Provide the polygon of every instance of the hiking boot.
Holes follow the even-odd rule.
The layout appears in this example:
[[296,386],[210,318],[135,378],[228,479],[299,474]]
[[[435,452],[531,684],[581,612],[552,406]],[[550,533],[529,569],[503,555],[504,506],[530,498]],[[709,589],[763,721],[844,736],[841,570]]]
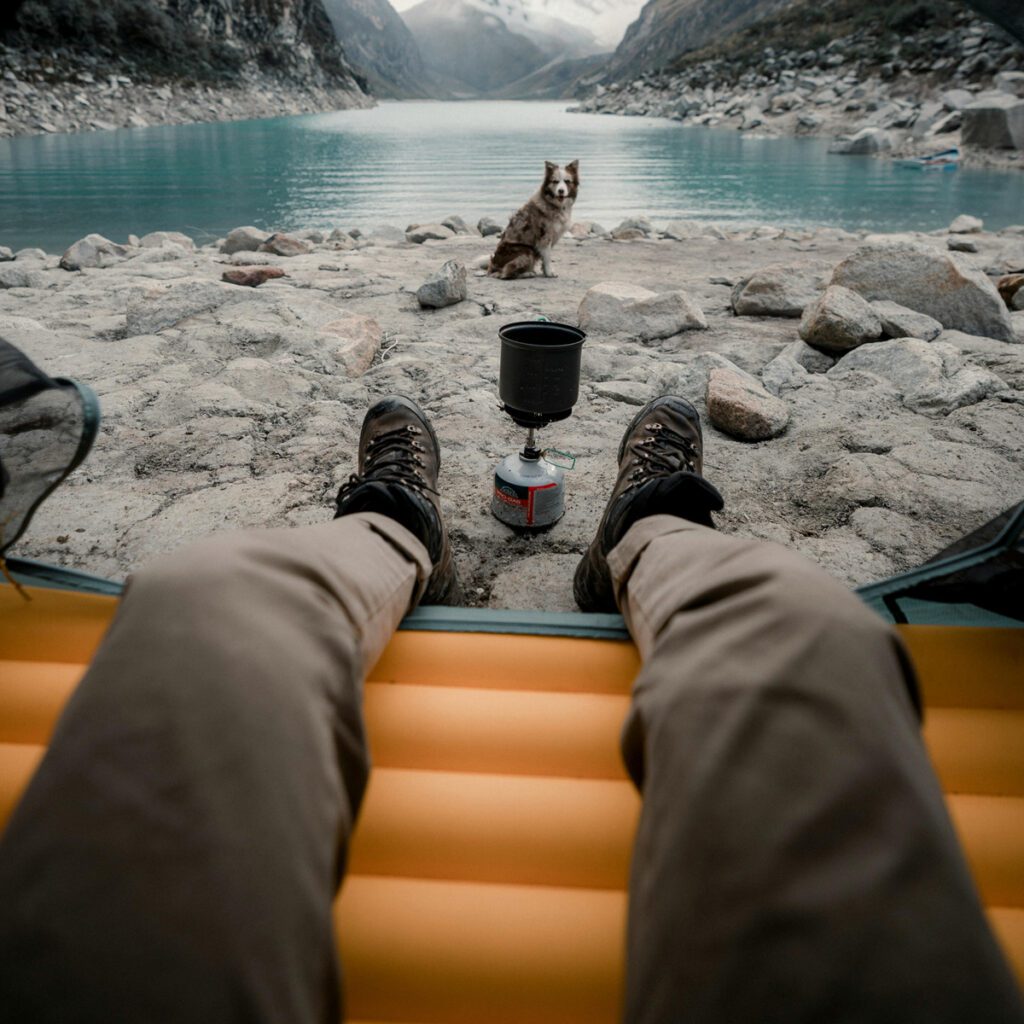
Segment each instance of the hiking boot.
[[440,464],[440,449],[434,430],[422,409],[409,398],[394,395],[383,398],[369,409],[364,419],[359,439],[357,472],[338,491],[336,517],[361,512],[376,512],[392,518],[411,531],[426,547],[434,567],[420,603],[454,605],[462,603],[462,593],[450,545],[441,514],[437,483]]
[[710,512],[722,510],[723,500],[718,491],[702,477],[703,457],[701,426],[697,410],[684,398],[668,395],[652,400],[636,415],[623,436],[618,455],[619,473],[595,536],[577,568],[574,579],[574,593],[577,604],[584,611],[616,612],[616,603],[607,555],[619,542],[633,523],[642,518],[657,514],[668,514],[713,527]]

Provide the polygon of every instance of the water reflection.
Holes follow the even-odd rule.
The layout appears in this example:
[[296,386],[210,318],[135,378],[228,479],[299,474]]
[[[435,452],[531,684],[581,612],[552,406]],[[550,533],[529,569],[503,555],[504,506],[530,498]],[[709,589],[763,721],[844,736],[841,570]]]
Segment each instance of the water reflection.
[[503,218],[535,188],[544,159],[580,159],[584,181],[577,216],[612,226],[624,216],[647,214],[658,220],[691,217],[790,224],[830,223],[852,229],[899,230],[941,228],[962,211],[983,217],[991,228],[1024,222],[1024,192],[1019,174],[966,170],[924,173],[900,169],[885,161],[830,156],[824,141],[760,139],[729,130],[715,131],[648,119],[566,114],[562,103],[416,103],[387,103],[375,109],[268,120],[0,140],[0,245],[38,245],[55,252],[92,230],[119,239],[157,229],[183,230],[200,239],[215,237],[242,223],[268,227],[399,225],[459,213],[469,221],[485,215]]

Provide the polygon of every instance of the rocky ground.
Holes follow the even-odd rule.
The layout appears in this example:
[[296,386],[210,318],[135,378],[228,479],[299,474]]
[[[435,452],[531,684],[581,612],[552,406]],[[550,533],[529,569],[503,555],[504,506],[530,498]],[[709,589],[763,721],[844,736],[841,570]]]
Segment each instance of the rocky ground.
[[128,67],[122,68],[71,53],[23,51],[0,45],[0,136],[88,131],[293,115],[372,105],[373,100],[355,88],[331,87],[311,81],[302,84],[248,69],[232,85],[214,85],[185,80],[139,80]]
[[[833,229],[731,228],[681,221],[656,230],[641,219],[609,232],[583,223],[554,252],[555,277],[503,282],[474,273],[474,265],[495,243],[457,220],[408,232],[389,226],[356,238],[344,230],[289,239],[244,229],[196,252],[184,236],[158,234],[117,246],[95,235],[60,257],[27,250],[0,264],[0,336],[21,347],[51,374],[83,379],[99,393],[105,419],[92,456],[44,506],[14,553],[119,578],[151,557],[215,530],[315,523],[330,517],[335,490],[351,471],[362,413],[375,397],[395,390],[413,396],[430,411],[444,450],[441,488],[459,565],[474,605],[571,609],[571,571],[593,532],[615,474],[615,452],[623,429],[643,402],[666,391],[694,400],[706,422],[706,472],[726,496],[721,529],[793,545],[850,585],[878,579],[915,564],[1024,496],[1024,287],[1008,278],[996,293],[994,277],[1024,269],[1024,227],[989,234],[969,219],[934,235],[861,237]],[[567,514],[548,533],[520,537],[490,516],[493,466],[523,439],[497,406],[498,326],[540,315],[586,327],[580,400],[571,418],[542,432],[543,443],[578,457],[568,477]],[[224,282],[223,275],[242,269],[257,289]]]
[[964,164],[1024,169],[1024,48],[992,24],[962,12],[953,26],[916,30],[901,38],[880,39],[877,25],[858,28],[816,47],[795,45],[793,26],[776,26],[770,19],[721,45],[723,51],[689,56],[678,70],[598,86],[574,109],[586,113],[668,117],[684,124],[729,127],[762,135],[819,135],[835,139],[835,152],[906,157],[962,145]]

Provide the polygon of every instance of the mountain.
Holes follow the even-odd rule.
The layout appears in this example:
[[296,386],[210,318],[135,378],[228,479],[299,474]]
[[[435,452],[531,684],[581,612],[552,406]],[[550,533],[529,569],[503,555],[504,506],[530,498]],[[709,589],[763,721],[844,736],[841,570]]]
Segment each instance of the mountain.
[[637,18],[644,0],[523,0],[529,10],[539,16],[544,15],[572,25],[585,26],[601,49],[610,51],[620,43],[627,28]]
[[375,96],[393,98],[416,98],[433,94],[437,90],[431,89],[430,76],[415,40],[406,24],[387,0],[323,0],[325,10],[349,60],[367,81]]
[[787,5],[792,0],[648,0],[637,19],[629,27],[608,65],[608,78],[620,79],[655,71],[671,63],[683,53],[700,48]]
[[[588,29],[572,24],[540,8],[544,0],[425,0],[403,13],[404,21],[412,32],[428,68],[436,74],[457,82],[472,95],[494,92],[544,67],[556,59],[584,57],[600,52],[601,47]],[[557,0],[566,10],[576,0]],[[604,4],[613,0],[595,0]]]
[[365,90],[337,40],[321,0],[10,0],[4,27],[4,39],[9,45],[30,49],[50,49],[66,54],[82,54],[93,60],[101,59],[134,69],[140,76],[233,84],[256,75],[350,95],[354,102],[365,102]]
[[557,58],[530,74],[490,94],[493,98],[542,100],[549,99],[578,98],[586,94],[593,83],[600,79],[604,67],[610,55],[604,53],[580,58]]

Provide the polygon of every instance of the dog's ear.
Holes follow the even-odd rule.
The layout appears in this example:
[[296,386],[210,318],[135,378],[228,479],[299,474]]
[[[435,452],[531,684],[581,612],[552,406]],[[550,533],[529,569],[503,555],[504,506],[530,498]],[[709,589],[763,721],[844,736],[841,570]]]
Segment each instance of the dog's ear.
[[572,177],[578,181],[579,177],[579,163],[578,159],[567,164],[566,169],[572,176]]
[[557,164],[550,161],[545,161],[545,176],[549,178],[557,168]]

